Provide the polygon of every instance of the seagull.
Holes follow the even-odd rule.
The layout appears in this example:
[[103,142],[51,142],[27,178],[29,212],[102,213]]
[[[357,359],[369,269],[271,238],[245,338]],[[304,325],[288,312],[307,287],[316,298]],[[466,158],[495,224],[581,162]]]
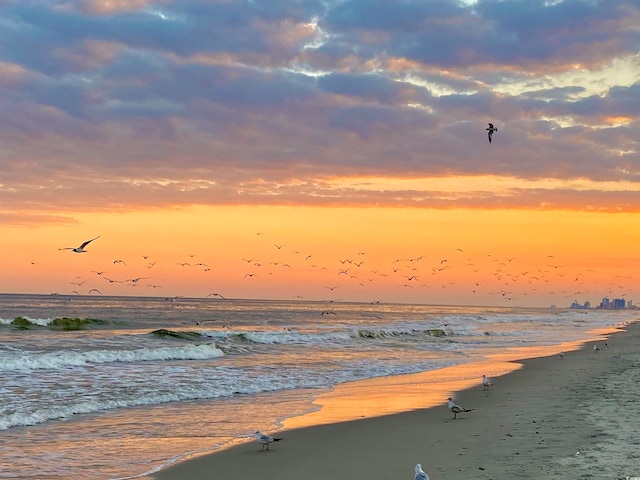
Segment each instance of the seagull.
[[222,295],[214,292],[207,295],[207,297],[215,296],[221,298],[223,300],[227,299]]
[[84,247],[85,247],[91,242],[98,238],[99,238],[99,236],[84,242],[78,247],[71,247],[59,248],[59,250],[71,250],[76,253],[85,253]]
[[483,390],[489,390],[489,387],[493,385],[493,384],[490,378],[483,374],[482,378]]
[[594,352],[597,352],[601,350],[601,348],[594,344],[593,347]]
[[266,445],[266,450],[269,450],[269,447],[270,443],[276,442],[281,440],[283,439],[279,437],[275,437],[261,433],[260,431],[256,431],[255,434],[255,438],[258,443],[262,444],[262,448],[261,451],[264,451]]
[[560,359],[563,360],[564,358],[564,353],[562,350],[560,353]]
[[497,127],[496,129],[492,123],[489,123],[489,128],[485,129],[488,131],[488,139],[490,144],[492,142],[492,138],[493,132],[497,132],[498,131]]
[[454,419],[458,418],[457,417],[457,414],[460,413],[470,412],[474,409],[466,409],[454,403],[452,398],[450,396],[448,399],[448,407],[450,411],[454,413]]
[[128,281],[134,284],[139,282],[139,281],[143,279],[147,279],[150,277],[136,277],[138,278],[128,279],[130,280],[125,280],[125,282]]
[[427,473],[422,470],[422,466],[418,463],[415,467],[415,475],[414,480],[429,480],[429,477]]

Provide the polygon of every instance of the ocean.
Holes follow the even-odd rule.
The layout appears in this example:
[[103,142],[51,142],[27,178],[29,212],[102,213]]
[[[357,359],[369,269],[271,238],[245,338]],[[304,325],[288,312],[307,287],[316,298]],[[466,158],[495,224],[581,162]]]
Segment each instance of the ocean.
[[318,408],[312,401],[340,384],[372,378],[428,371],[482,360],[511,348],[548,346],[590,339],[592,330],[618,326],[638,319],[639,311],[539,309],[332,302],[173,298],[37,295],[0,295],[0,479],[121,479],[141,477],[191,455],[214,451],[249,437],[255,430],[275,432],[286,418],[307,414]]

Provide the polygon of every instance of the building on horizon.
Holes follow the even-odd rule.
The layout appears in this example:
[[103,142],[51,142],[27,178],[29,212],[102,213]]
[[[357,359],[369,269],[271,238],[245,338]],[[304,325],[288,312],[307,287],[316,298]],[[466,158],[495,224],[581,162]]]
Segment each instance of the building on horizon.
[[604,309],[612,309],[616,310],[619,309],[634,308],[631,300],[627,302],[625,299],[619,298],[612,300],[605,296],[600,303],[599,308]]
[[587,309],[591,308],[591,305],[589,301],[584,302],[584,304],[581,304],[576,301],[578,300],[574,300],[570,307],[572,309]]

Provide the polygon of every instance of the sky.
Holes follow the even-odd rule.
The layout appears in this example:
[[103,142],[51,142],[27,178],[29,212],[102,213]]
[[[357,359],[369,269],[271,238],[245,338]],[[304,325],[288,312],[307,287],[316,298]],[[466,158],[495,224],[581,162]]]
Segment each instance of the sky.
[[[15,0],[0,0],[0,292],[75,295],[144,295],[166,297],[242,298],[512,306],[567,306],[573,302],[598,304],[605,297],[640,301],[640,9],[637,0]],[[97,237],[82,253],[65,250]],[[487,133],[489,121],[497,127],[490,144]]]

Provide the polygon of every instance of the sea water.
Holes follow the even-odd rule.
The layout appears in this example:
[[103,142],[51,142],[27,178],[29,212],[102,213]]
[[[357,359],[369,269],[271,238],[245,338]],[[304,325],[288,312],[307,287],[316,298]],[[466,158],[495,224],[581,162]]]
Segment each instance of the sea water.
[[637,311],[537,309],[289,301],[79,296],[0,295],[0,479],[121,479],[142,476],[191,455],[213,451],[251,435],[256,430],[273,431],[288,417],[302,415],[318,408],[312,400],[340,384],[370,378],[428,371],[481,360],[510,348],[545,346],[586,339],[594,329],[616,326],[637,319]]

